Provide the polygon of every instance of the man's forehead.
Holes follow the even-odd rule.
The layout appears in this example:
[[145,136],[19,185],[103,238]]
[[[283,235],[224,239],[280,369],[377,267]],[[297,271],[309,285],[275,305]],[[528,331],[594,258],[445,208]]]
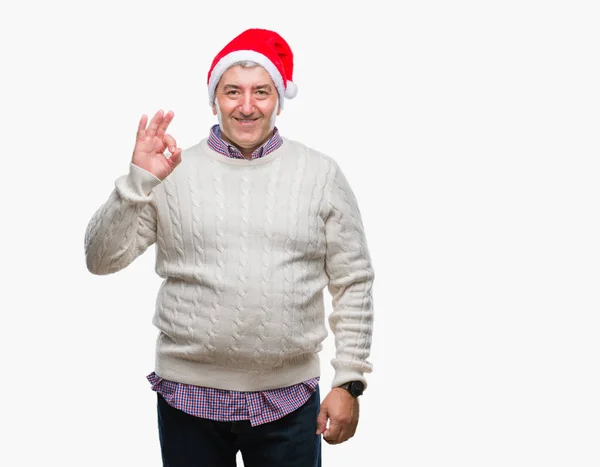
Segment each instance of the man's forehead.
[[222,76],[234,74],[262,74],[270,77],[270,75],[266,69],[262,66],[258,64],[254,65],[248,65],[234,64],[225,70]]

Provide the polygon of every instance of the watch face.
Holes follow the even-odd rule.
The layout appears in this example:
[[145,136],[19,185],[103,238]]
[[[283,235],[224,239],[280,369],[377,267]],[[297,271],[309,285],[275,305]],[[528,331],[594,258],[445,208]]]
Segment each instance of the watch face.
[[358,396],[362,394],[364,389],[364,384],[360,381],[355,381],[350,384],[350,390],[353,395]]

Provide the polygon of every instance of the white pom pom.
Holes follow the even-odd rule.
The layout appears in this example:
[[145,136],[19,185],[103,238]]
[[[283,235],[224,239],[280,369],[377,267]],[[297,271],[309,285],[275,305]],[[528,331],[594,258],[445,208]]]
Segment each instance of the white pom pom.
[[289,99],[292,99],[297,95],[298,89],[297,85],[291,81],[287,81],[287,86],[284,93],[284,96]]

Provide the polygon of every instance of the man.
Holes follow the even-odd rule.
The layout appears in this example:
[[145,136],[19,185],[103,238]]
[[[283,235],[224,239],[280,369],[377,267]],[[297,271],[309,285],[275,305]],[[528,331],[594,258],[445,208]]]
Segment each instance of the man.
[[[286,98],[294,98],[293,55],[288,43],[275,32],[253,28],[237,36],[216,55],[208,74],[209,103],[219,122],[201,142],[183,151],[166,131],[175,114],[158,111],[149,122],[145,114],[140,120],[129,173],[118,178],[107,202],[95,213],[87,228],[85,242],[88,269],[95,274],[111,274],[124,268],[156,242],[156,271],[164,280],[158,293],[153,323],[158,329],[155,370],[147,377],[158,396],[158,422],[163,463],[169,466],[235,466],[236,453],[240,450],[246,467],[306,467],[321,464],[320,435],[330,444],[342,443],[354,435],[359,417],[358,397],[366,386],[365,374],[373,370],[369,361],[373,318],[372,289],[374,275],[357,201],[338,164],[332,158],[281,136],[274,124]],[[335,371],[331,390],[320,404],[318,355],[325,337],[323,290],[326,286],[333,297],[329,325],[335,337],[336,355],[332,362]]]

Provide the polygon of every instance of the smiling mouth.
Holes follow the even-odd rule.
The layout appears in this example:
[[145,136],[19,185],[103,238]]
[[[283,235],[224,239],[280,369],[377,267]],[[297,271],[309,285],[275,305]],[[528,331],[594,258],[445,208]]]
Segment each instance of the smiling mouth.
[[258,119],[259,118],[250,119],[246,119],[236,118],[234,117],[235,120],[242,124],[251,124],[257,121]]

